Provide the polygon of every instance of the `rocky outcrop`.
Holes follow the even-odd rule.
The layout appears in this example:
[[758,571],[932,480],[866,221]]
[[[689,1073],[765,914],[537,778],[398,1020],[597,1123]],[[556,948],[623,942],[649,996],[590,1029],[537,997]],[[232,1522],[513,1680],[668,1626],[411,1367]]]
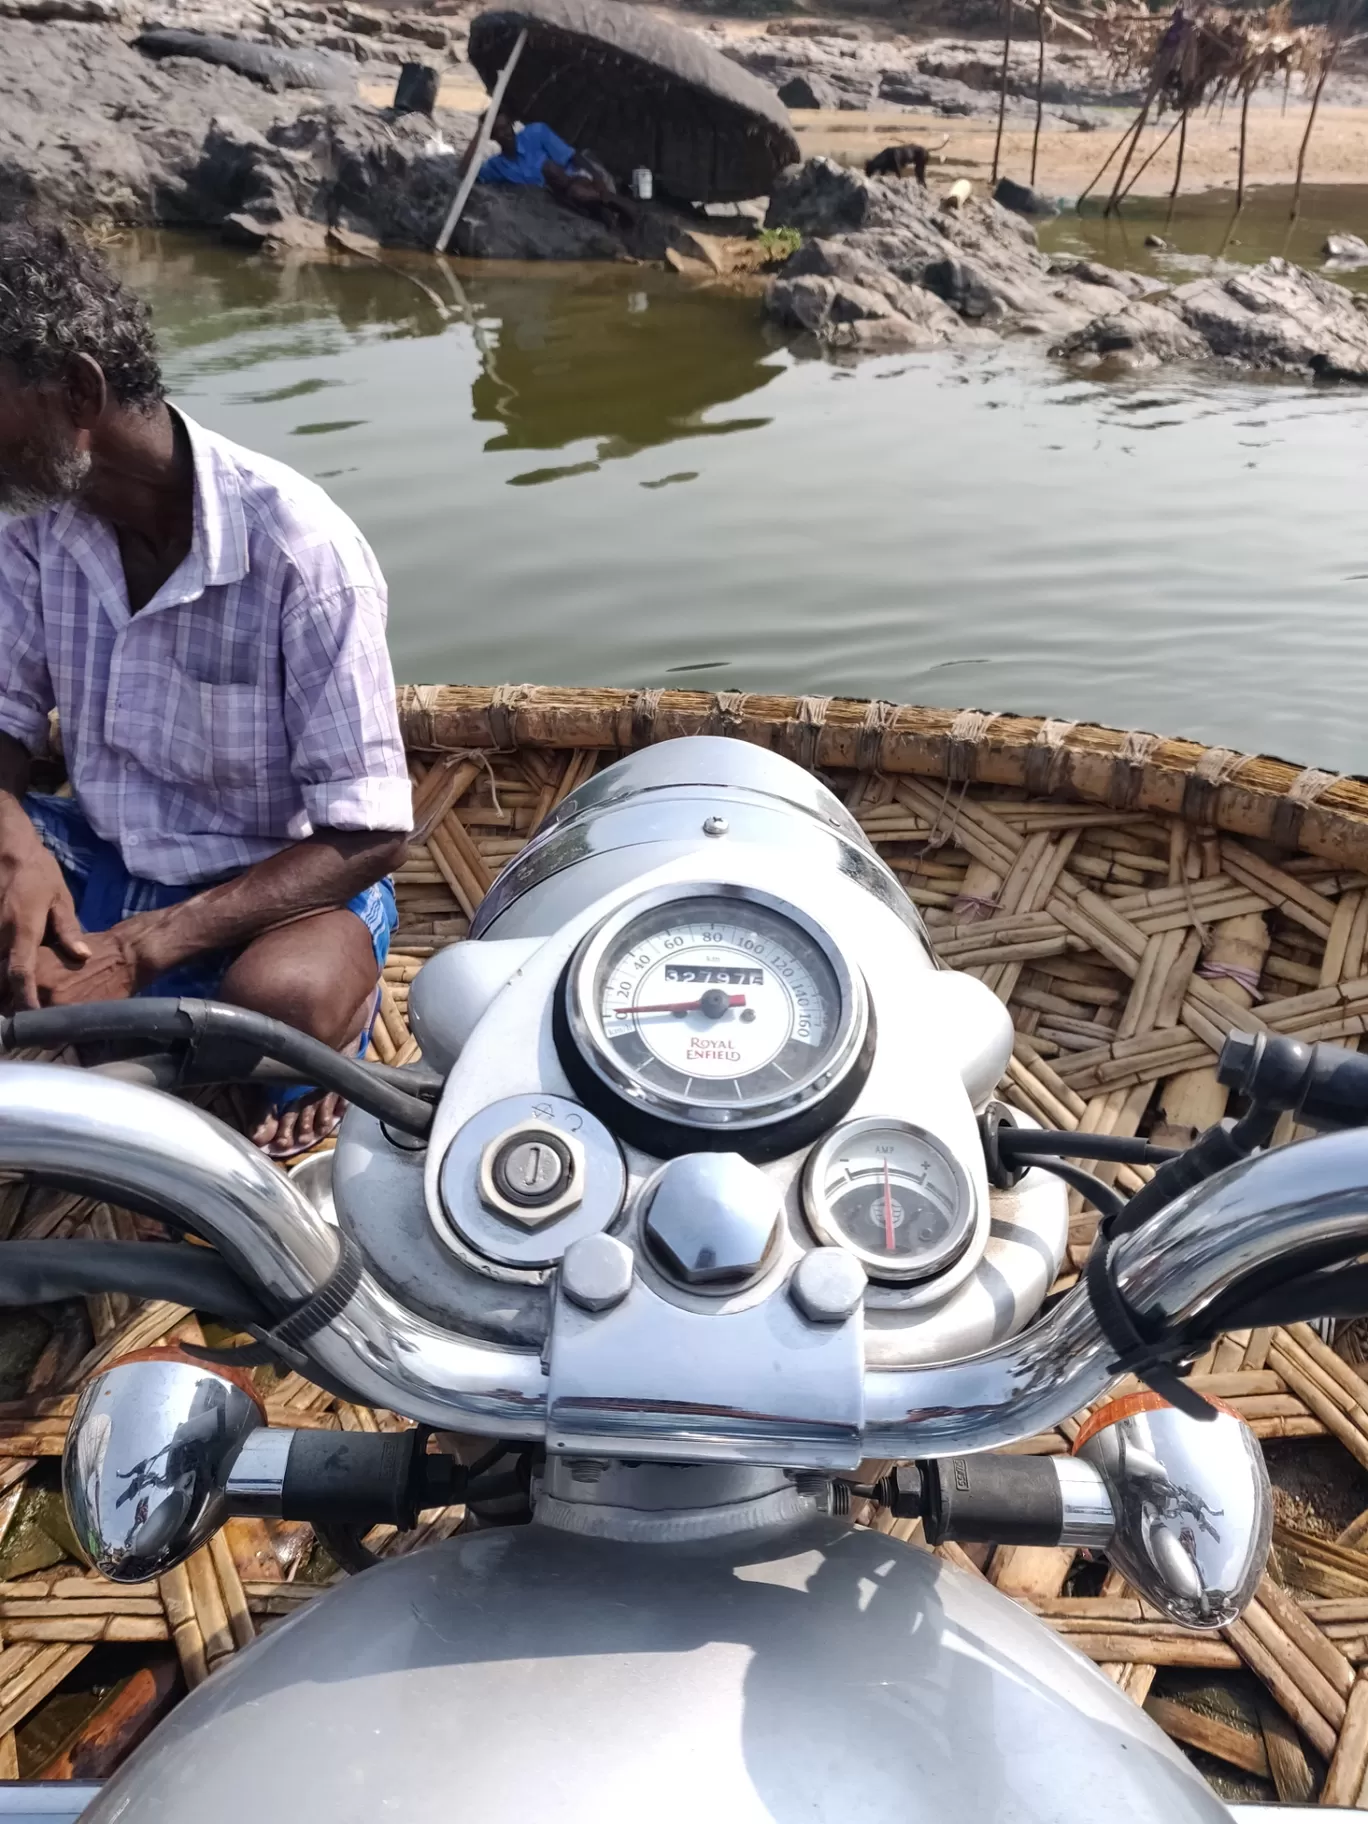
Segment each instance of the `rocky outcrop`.
[[805,331],[832,348],[871,352],[993,340],[966,323],[953,309],[923,287],[902,282],[880,260],[843,240],[809,240],[787,263],[769,291],[769,311],[778,321]]
[[[798,30],[799,21],[776,22],[765,37],[719,38],[719,49],[776,88],[790,107],[914,109],[951,117],[990,116],[996,112],[1001,65],[983,58],[981,46],[943,40],[911,47],[906,41],[840,32],[839,28],[811,20],[809,30]],[[1132,93],[1117,88],[1105,59],[1092,49],[1048,45],[1044,100],[1052,117],[1086,128],[1107,119],[1098,110],[1131,101]],[[1023,43],[1008,64],[1008,113],[1025,116],[1035,110],[1036,48]],[[818,101],[790,99],[790,93],[821,95]]]
[[1342,287],[1276,257],[1254,268],[1221,277],[1208,276],[1163,294],[1152,303],[1133,303],[1062,340],[1056,352],[1083,366],[1110,360],[1136,369],[1179,360],[1216,359],[1248,370],[1304,373],[1327,379],[1368,380],[1368,304]]
[[[446,110],[429,119],[313,92],[279,94],[242,70],[202,58],[144,56],[119,30],[96,24],[43,25],[0,17],[0,215],[33,202],[79,219],[216,228],[244,248],[322,252],[334,224],[384,244],[431,247],[457,187],[461,154],[475,126],[475,116]],[[455,239],[454,251],[502,259],[662,258],[670,237],[669,224],[653,217],[643,223],[640,247],[536,191],[477,186]],[[45,5],[87,5],[95,0],[42,0]]]
[[770,314],[834,349],[864,351],[962,341],[965,331],[1047,335],[1057,355],[1081,366],[1145,367],[1185,360],[1218,360],[1252,370],[1302,372],[1326,378],[1368,380],[1368,300],[1278,258],[1244,271],[1205,277],[1171,290],[1152,278],[1114,270],[1092,260],[1043,255],[1029,222],[994,202],[971,199],[952,211],[918,185],[871,178],[817,158],[785,175],[770,202],[769,225],[795,228],[807,237],[768,288]]
[[[1115,307],[1118,292],[1131,296],[1132,278],[1088,262],[1053,262],[1039,251],[1030,224],[993,202],[972,199],[951,211],[931,191],[906,181],[871,179],[823,159],[814,159],[784,176],[770,201],[769,224],[794,228],[822,246],[822,275],[835,285],[856,284],[863,293],[873,289],[870,271],[881,271],[903,288],[895,315],[918,326],[908,345],[923,346],[925,307],[908,308],[907,287],[927,294],[964,325],[994,330],[1059,335],[1078,329],[1101,311]],[[804,245],[785,265],[770,291],[771,308],[784,319],[794,320],[789,281],[810,271],[811,249]],[[818,326],[802,325],[832,345],[851,346],[849,336],[831,334],[832,326],[847,322],[832,299]],[[835,247],[861,260],[860,278],[850,278],[833,257]],[[894,338],[896,323],[880,333],[885,346]]]
[[1276,257],[1257,267],[1222,278],[1206,277],[1174,290],[1168,303],[1218,358],[1253,369],[1309,372],[1326,379],[1368,380],[1368,303],[1345,288]]

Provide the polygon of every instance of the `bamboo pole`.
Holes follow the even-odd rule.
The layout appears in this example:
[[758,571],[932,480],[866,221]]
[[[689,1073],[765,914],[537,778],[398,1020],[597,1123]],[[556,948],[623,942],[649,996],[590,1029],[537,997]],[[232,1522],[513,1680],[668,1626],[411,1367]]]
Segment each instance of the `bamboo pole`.
[[1036,102],[1030,173],[1030,182],[1033,188],[1036,182],[1038,153],[1043,113],[1043,95],[1045,64],[1045,0],[1036,0],[1037,49]]
[[1103,213],[1107,217],[1115,212],[1130,162],[1141,136],[1157,91],[1156,85],[1152,82],[1130,134],[1120,170],[1114,183],[1113,189]]
[[1168,131],[1142,162],[1117,200],[1118,212],[1120,203],[1128,196],[1151,163],[1164,151],[1181,123],[1181,118],[1172,124]]
[[1290,221],[1293,225],[1298,220],[1306,157],[1322,94],[1343,42],[1343,30],[1341,26],[1324,57],[1313,94],[1306,127],[1299,146],[1293,197],[1290,212]]
[[1004,0],[1004,38],[1001,68],[996,133],[991,172],[991,180],[995,185],[999,176],[1001,147],[1004,129],[1013,17],[1012,0]]
[[471,193],[490,142],[490,129],[499,111],[510,79],[515,69],[527,39],[525,27],[519,33],[507,62],[500,73],[477,131],[476,142],[469,162],[435,244],[435,251],[445,253]]

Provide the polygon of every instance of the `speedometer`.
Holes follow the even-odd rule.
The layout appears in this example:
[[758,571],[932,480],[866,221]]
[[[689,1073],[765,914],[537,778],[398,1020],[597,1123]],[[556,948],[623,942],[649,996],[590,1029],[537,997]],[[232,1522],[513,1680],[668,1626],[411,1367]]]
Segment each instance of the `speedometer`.
[[765,1130],[771,1154],[802,1142],[793,1123],[819,1110],[830,1120],[834,1097],[848,1107],[863,1078],[869,1024],[864,986],[820,927],[792,906],[751,888],[711,886],[686,891],[671,889],[638,898],[591,934],[572,961],[563,986],[561,1045],[567,1068],[583,1095],[587,1081],[654,1126],[640,1143],[660,1152],[711,1144],[737,1145],[741,1132]]

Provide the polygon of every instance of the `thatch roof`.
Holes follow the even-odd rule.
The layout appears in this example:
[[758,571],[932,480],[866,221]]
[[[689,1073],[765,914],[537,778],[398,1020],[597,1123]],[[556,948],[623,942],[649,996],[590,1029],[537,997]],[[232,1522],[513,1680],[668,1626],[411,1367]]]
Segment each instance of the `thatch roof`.
[[522,5],[479,14],[471,28],[468,54],[490,90],[523,28],[529,36],[507,92],[505,108],[519,120],[542,120],[576,148],[591,150],[621,180],[638,165],[650,168],[660,191],[685,201],[733,201],[767,194],[779,170],[800,156],[788,115],[775,92],[692,33],[613,0],[525,0]]

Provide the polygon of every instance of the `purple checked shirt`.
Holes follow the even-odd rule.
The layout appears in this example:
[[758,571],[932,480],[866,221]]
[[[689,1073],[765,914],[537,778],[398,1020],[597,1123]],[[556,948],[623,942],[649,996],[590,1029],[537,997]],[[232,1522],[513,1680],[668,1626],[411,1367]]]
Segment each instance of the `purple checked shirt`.
[[386,591],[376,560],[357,529],[321,489],[288,468],[209,432],[181,414],[191,442],[196,478],[191,553],[147,605],[132,615],[115,533],[73,504],[0,524],[0,729],[38,752],[47,740],[49,710],[58,709],[69,775],[81,808],[95,832],[117,846],[130,874],[169,885],[200,884],[241,870],[320,829],[407,831],[411,826],[411,797],[385,637]]

